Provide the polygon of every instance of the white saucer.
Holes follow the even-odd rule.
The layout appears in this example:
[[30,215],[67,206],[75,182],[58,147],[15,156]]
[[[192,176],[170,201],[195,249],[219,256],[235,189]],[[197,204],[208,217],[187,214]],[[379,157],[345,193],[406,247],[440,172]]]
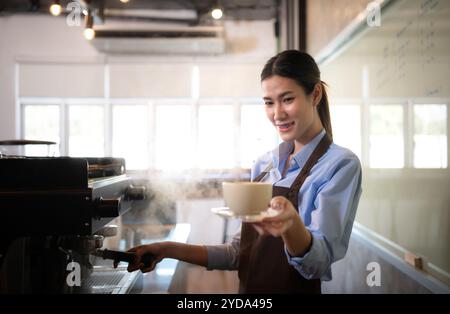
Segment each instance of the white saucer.
[[265,211],[255,214],[247,215],[237,214],[229,209],[228,207],[214,207],[216,208],[211,208],[211,212],[225,218],[236,218],[240,219],[244,222],[259,222],[263,220],[264,218],[277,216],[280,212],[271,208],[269,208]]

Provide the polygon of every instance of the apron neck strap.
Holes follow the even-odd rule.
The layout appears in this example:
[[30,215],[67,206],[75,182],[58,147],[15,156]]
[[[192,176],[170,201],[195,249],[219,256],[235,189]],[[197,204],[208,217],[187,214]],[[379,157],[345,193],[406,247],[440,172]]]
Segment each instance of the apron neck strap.
[[310,172],[310,171],[320,158],[325,154],[329,147],[332,143],[332,140],[328,134],[329,133],[325,133],[321,140],[312,153],[296,178],[291,187],[291,191],[289,193],[291,197],[297,196],[300,189]]

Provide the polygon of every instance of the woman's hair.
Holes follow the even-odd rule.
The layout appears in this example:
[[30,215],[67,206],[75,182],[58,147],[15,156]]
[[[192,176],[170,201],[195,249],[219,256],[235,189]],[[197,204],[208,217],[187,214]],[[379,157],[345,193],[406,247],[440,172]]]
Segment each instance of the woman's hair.
[[261,73],[261,82],[270,77],[277,75],[283,77],[289,78],[297,82],[297,84],[304,88],[305,92],[307,95],[311,94],[318,83],[322,84],[322,97],[318,106],[318,113],[323,126],[331,139],[332,137],[332,129],[329,108],[329,104],[327,94],[325,88],[327,84],[320,79],[320,71],[314,59],[309,54],[295,50],[286,50],[276,55],[267,61]]

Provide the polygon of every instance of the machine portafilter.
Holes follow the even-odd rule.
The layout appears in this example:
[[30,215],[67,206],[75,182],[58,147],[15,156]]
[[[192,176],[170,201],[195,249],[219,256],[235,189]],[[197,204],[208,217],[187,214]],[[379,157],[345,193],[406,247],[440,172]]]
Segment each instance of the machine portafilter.
[[[136,258],[136,254],[132,252],[126,252],[104,249],[102,250],[96,250],[96,251],[92,253],[92,255],[100,257],[104,259],[108,259],[112,260],[117,263],[120,262],[134,263]],[[140,262],[144,264],[144,267],[149,267],[153,263],[155,259],[154,255],[150,253],[145,253],[147,254],[142,255],[140,261]]]
[[[96,235],[73,238],[73,243],[69,246],[73,250],[79,253],[84,256],[92,255],[106,259],[112,260],[115,262],[122,262],[133,263],[135,262],[136,254],[132,252],[125,252],[113,250],[105,249],[100,249],[103,245],[103,241],[105,237],[109,237],[117,235],[117,226],[110,225],[104,227],[98,231]],[[141,256],[140,262],[144,264],[145,267],[149,267],[155,259],[154,255],[150,253],[147,253]]]

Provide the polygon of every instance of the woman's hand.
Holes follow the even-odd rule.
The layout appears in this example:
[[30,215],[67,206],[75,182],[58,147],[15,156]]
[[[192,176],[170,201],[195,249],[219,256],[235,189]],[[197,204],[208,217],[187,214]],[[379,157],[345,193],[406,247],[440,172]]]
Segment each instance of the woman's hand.
[[[127,252],[135,254],[134,262],[129,264],[127,269],[129,273],[140,269],[144,273],[152,271],[156,266],[156,264],[160,262],[165,257],[164,253],[164,241],[159,243],[154,243],[146,245],[137,246],[127,251]],[[151,254],[153,257],[151,264],[146,267],[143,262],[142,257],[146,254]],[[114,262],[114,267],[117,267],[117,262]]]
[[289,200],[284,197],[280,196],[275,196],[271,201],[270,206],[272,209],[280,211],[279,214],[273,217],[268,217],[264,218],[261,222],[253,224],[255,228],[260,235],[269,234],[273,236],[277,237],[281,236],[287,232],[300,218],[296,210],[293,205]]
[[287,250],[291,256],[304,256],[305,253],[309,251],[312,243],[312,236],[311,234],[304,224],[296,210],[290,201],[284,197],[279,196],[273,198],[270,205],[272,209],[279,210],[280,212],[277,216],[264,218],[262,222],[253,224],[255,228],[261,235],[268,234],[277,237],[281,236]]

